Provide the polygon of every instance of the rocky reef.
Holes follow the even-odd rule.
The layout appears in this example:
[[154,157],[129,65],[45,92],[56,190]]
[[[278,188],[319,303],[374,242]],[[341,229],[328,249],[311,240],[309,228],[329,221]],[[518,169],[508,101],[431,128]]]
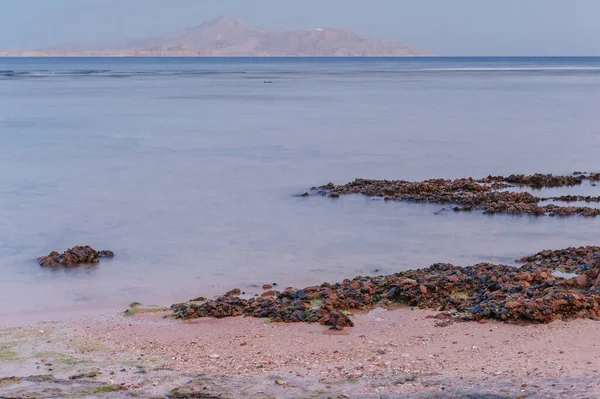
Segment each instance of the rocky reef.
[[100,258],[109,258],[114,257],[114,253],[112,251],[106,250],[97,251],[89,246],[76,246],[67,250],[61,254],[53,250],[48,256],[43,256],[37,259],[41,267],[75,267],[84,264],[94,264],[99,263]]
[[591,196],[573,195],[554,197],[539,197],[527,192],[515,192],[508,190],[512,187],[527,187],[538,189],[554,187],[575,186],[588,182],[594,186],[600,179],[600,173],[583,174],[579,171],[569,176],[556,176],[549,174],[490,176],[482,179],[462,178],[452,180],[442,179],[432,179],[419,182],[413,182],[402,180],[387,180],[357,179],[344,185],[336,185],[332,183],[319,187],[313,187],[313,191],[334,198],[350,194],[360,194],[373,197],[380,197],[387,201],[405,201],[454,205],[452,209],[456,211],[482,211],[487,214],[520,214],[558,216],[577,216],[595,217],[600,215],[600,209],[591,207],[561,206],[552,203],[542,204],[548,201],[573,202],[600,202],[600,196]]
[[[281,291],[266,291],[261,296],[250,298],[240,298],[238,288],[216,299],[199,302],[194,301],[171,305],[176,317],[183,318],[245,316],[269,318],[276,322],[317,322],[337,330],[353,325],[348,312],[368,310],[377,306],[392,307],[404,304],[416,307],[435,309],[445,312],[443,316],[456,320],[476,320],[482,322],[492,319],[508,322],[522,321],[544,323],[557,319],[582,318],[600,319],[600,247],[588,246],[554,251],[546,250],[520,260],[523,265],[519,267],[498,264],[484,263],[464,267],[443,263],[435,264],[427,268],[400,272],[391,275],[371,277],[359,276],[335,284],[325,283],[300,289],[287,288]],[[570,278],[561,277],[556,271],[574,272],[578,274]]]

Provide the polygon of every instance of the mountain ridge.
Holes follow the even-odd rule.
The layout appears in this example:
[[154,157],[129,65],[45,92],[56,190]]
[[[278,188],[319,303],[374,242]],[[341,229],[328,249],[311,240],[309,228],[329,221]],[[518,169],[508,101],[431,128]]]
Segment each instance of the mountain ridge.
[[0,52],[0,56],[168,56],[188,56],[192,57],[211,56],[348,56],[424,56],[430,55],[426,50],[402,44],[368,38],[348,29],[338,28],[318,28],[314,29],[276,32],[247,25],[240,19],[229,17],[220,17],[197,26],[152,37],[104,43],[67,43],[38,50],[18,52]]

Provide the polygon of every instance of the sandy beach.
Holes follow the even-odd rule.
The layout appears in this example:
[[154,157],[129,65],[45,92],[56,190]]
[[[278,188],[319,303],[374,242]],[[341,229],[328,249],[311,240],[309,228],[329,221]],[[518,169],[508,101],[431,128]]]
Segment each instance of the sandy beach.
[[[285,324],[244,317],[187,321],[172,320],[169,311],[156,309],[141,310],[132,316],[109,315],[0,330],[0,368],[1,372],[0,389],[3,398],[56,397],[129,397],[254,398],[553,398],[567,397],[576,398],[600,397],[600,343],[595,339],[600,332],[600,323],[590,320],[558,321],[542,325],[522,325],[493,322],[456,322],[446,326],[434,317],[436,312],[403,308],[388,311],[378,308],[371,312],[352,316],[355,326],[338,332],[315,324]],[[6,377],[26,377],[21,380]]]

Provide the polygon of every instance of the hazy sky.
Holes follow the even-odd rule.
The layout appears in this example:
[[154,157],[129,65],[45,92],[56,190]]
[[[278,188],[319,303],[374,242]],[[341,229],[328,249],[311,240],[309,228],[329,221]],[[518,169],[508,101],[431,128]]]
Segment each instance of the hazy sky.
[[600,0],[157,0],[0,0],[0,49],[35,49],[64,42],[83,41],[104,41],[151,36],[196,25],[222,15],[242,18],[247,24],[274,30],[305,29],[320,27],[345,27],[374,38],[396,41],[425,48],[438,55],[600,55]]

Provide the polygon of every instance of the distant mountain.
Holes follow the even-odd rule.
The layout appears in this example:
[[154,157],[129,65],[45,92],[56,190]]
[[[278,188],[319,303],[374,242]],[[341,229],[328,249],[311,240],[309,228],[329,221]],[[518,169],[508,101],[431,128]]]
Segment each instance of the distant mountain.
[[229,17],[221,17],[195,27],[151,38],[99,44],[90,44],[80,43],[64,44],[41,50],[9,53],[0,53],[0,56],[152,56],[425,56],[430,54],[426,51],[418,48],[396,43],[370,39],[346,29],[320,28],[304,31],[274,32],[249,26],[240,20]]

